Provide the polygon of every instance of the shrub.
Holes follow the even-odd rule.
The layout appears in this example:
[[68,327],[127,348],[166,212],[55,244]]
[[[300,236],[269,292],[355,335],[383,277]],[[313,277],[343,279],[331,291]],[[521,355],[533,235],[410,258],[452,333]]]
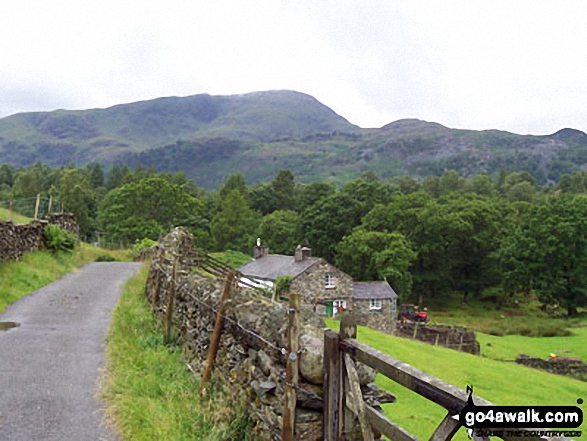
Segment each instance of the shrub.
[[136,257],[137,256],[142,252],[150,248],[156,244],[157,242],[148,238],[144,238],[140,241],[137,239],[132,247],[132,251],[134,256]]
[[72,233],[62,229],[55,225],[50,224],[45,226],[43,233],[43,242],[46,248],[52,252],[56,253],[62,251],[70,251],[74,249],[78,238]]
[[120,260],[108,254],[101,254],[103,255],[99,255],[95,260],[95,262],[116,262]]
[[290,287],[293,279],[293,277],[289,276],[281,276],[276,279],[276,289],[277,293],[286,293],[290,291]]

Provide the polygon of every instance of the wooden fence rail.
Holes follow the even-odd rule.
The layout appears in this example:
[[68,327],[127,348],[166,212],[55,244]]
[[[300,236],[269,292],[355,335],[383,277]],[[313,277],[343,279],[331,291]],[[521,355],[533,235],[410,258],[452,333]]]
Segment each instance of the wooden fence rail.
[[[454,418],[466,404],[468,396],[467,392],[415,368],[356,340],[357,327],[352,317],[347,316],[342,319],[339,333],[326,329],[324,336],[324,440],[329,441],[344,440],[351,431],[358,420],[365,440],[373,439],[371,434],[365,435],[374,428],[391,440],[406,441],[417,441],[415,437],[370,406],[363,403],[361,395],[356,393],[357,380],[349,377],[354,361],[358,361],[377,370],[381,374],[446,409],[446,415],[432,435],[430,441],[450,441],[461,426],[458,420]],[[509,436],[504,432],[503,440],[508,441],[520,440],[535,441],[546,441],[552,438],[533,436],[527,432],[522,436]],[[492,405],[491,402],[475,396],[474,401],[476,405]],[[489,439],[477,437],[474,433],[473,438],[477,441]],[[557,440],[571,441],[567,438],[557,438]],[[501,431],[498,427],[493,431]]]

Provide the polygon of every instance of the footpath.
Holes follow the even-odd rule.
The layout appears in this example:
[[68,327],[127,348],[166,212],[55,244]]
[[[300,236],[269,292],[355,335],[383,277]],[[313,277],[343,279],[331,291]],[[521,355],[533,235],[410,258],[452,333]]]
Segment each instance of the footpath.
[[9,306],[4,314],[0,314],[0,439],[4,441],[44,440],[48,441],[117,440],[116,435],[106,427],[102,404],[97,398],[98,380],[105,363],[105,338],[112,311],[120,296],[124,282],[140,268],[140,263],[107,262],[90,264],[27,296]]

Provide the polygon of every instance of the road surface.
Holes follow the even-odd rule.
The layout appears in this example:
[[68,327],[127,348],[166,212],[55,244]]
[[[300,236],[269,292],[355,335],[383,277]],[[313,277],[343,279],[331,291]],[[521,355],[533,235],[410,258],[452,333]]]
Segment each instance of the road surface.
[[124,282],[138,270],[140,263],[109,262],[89,264],[9,306],[4,314],[0,314],[0,322],[14,322],[20,325],[15,327],[0,326],[0,441],[38,441],[72,441],[117,440],[116,435],[105,426],[101,402],[96,397],[100,371],[105,365],[105,338],[112,311],[119,298]]

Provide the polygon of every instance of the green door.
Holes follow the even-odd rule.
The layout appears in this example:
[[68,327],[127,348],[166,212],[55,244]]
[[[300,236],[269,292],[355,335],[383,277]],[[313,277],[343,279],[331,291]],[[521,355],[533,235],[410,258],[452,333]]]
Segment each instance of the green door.
[[333,302],[332,300],[330,301],[326,301],[325,304],[325,312],[326,316],[331,317],[333,317]]

